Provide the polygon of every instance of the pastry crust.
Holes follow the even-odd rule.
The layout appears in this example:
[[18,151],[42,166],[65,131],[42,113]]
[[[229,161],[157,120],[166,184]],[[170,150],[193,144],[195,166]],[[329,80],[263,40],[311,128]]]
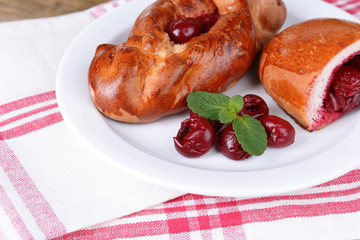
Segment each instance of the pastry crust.
[[328,113],[323,107],[323,102],[329,89],[332,78],[337,69],[360,51],[360,24],[338,19],[313,19],[292,26],[286,29],[271,40],[264,48],[260,57],[259,70],[260,79],[267,93],[290,115],[301,125],[309,131],[320,129],[339,118],[344,114],[340,112]]
[[[103,44],[98,47],[89,69],[89,86],[91,95],[97,108],[105,115],[118,121],[133,123],[142,123],[155,121],[164,116],[182,111],[187,108],[186,98],[189,93],[199,90],[213,92],[221,92],[232,86],[246,73],[262,44],[270,39],[280,28],[286,18],[286,8],[280,0],[252,0],[250,11],[246,1],[238,0],[158,0],[144,10],[137,19],[127,41],[119,45]],[[174,44],[165,31],[166,25],[180,16],[193,17],[208,13],[213,13],[217,9],[221,15],[209,32],[193,38],[185,44]],[[264,8],[260,8],[260,4],[269,7],[262,2],[273,2],[272,15]]]

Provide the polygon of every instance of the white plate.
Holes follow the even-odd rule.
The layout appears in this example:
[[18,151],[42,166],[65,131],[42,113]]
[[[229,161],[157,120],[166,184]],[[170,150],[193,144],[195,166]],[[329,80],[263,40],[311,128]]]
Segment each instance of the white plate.
[[[135,19],[142,10],[153,1],[149,0],[137,0],[129,3],[110,12],[97,20],[83,31],[74,41],[68,49],[62,60],[58,73],[56,89],[59,106],[65,121],[74,134],[92,151],[101,159],[121,170],[159,185],[187,192],[207,195],[238,196],[258,196],[278,194],[313,186],[337,177],[358,166],[360,162],[360,149],[357,145],[360,133],[359,118],[359,111],[351,113],[320,131],[309,133],[301,128],[279,108],[264,91],[256,75],[256,69],[252,69],[243,79],[226,93],[227,95],[255,93],[261,95],[269,105],[270,113],[285,118],[296,127],[296,139],[294,144],[284,149],[267,149],[264,155],[241,161],[231,161],[214,150],[197,159],[188,159],[177,153],[174,147],[172,138],[177,134],[181,121],[188,117],[188,112],[168,117],[150,124],[126,124],[113,121],[100,114],[94,106],[89,94],[87,78],[88,69],[96,47],[102,43],[111,43],[118,44],[125,41]],[[313,17],[334,17],[357,20],[346,13],[321,1],[307,0],[299,1],[285,0],[288,11],[288,17],[284,27]]]

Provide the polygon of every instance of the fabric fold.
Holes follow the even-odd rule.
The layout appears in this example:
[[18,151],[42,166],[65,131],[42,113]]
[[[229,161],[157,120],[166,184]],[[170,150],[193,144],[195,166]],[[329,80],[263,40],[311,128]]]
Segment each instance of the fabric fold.
[[[56,101],[55,82],[58,65],[66,49],[81,30],[94,20],[94,9],[52,18],[25,20],[0,24],[0,74],[3,87],[0,91],[0,217],[0,233],[7,239],[38,239],[50,239],[93,225],[123,216],[161,203],[166,200],[185,194],[177,191],[156,186],[133,177],[111,167],[96,157],[78,141],[68,129],[63,120]],[[126,1],[111,2],[108,11]]]

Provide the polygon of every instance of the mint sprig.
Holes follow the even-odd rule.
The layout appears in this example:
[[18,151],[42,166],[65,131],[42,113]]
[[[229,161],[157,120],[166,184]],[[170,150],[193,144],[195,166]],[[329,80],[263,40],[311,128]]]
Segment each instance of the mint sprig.
[[231,123],[237,138],[243,149],[250,154],[258,156],[264,153],[267,146],[267,135],[265,129],[260,122],[260,121],[247,115],[238,116],[237,113],[244,107],[244,101],[241,95],[236,95],[231,98],[223,94],[204,92],[206,91],[197,91],[188,95],[187,100],[189,108],[194,112],[205,118],[212,120],[217,120],[224,124]]

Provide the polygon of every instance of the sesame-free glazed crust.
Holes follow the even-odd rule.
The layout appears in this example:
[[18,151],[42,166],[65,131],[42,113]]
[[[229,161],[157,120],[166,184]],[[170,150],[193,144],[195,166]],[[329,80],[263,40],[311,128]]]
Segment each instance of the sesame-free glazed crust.
[[[279,30],[286,17],[286,9],[282,2],[278,0],[264,2],[273,2],[272,7],[279,12],[278,19],[268,16],[264,8],[260,8],[261,0],[254,0],[253,8],[249,9],[246,1],[236,0],[190,0],[180,1],[158,0],[145,9],[139,16],[136,21],[127,41],[119,45],[103,44],[97,48],[89,70],[89,86],[91,95],[97,108],[105,115],[118,121],[133,123],[142,123],[155,121],[164,116],[182,111],[187,108],[186,98],[191,92],[199,90],[213,92],[220,92],[226,90],[238,81],[246,72],[262,44],[270,39],[275,32]],[[170,40],[165,28],[168,23],[182,17],[194,17],[208,13],[212,13],[217,9],[221,15],[209,32],[193,38],[185,44],[175,44]],[[256,26],[264,27],[260,31],[266,31],[272,34],[261,34],[257,31]],[[268,19],[275,23],[262,26],[263,19]],[[253,21],[251,13],[261,16],[261,20]]]

